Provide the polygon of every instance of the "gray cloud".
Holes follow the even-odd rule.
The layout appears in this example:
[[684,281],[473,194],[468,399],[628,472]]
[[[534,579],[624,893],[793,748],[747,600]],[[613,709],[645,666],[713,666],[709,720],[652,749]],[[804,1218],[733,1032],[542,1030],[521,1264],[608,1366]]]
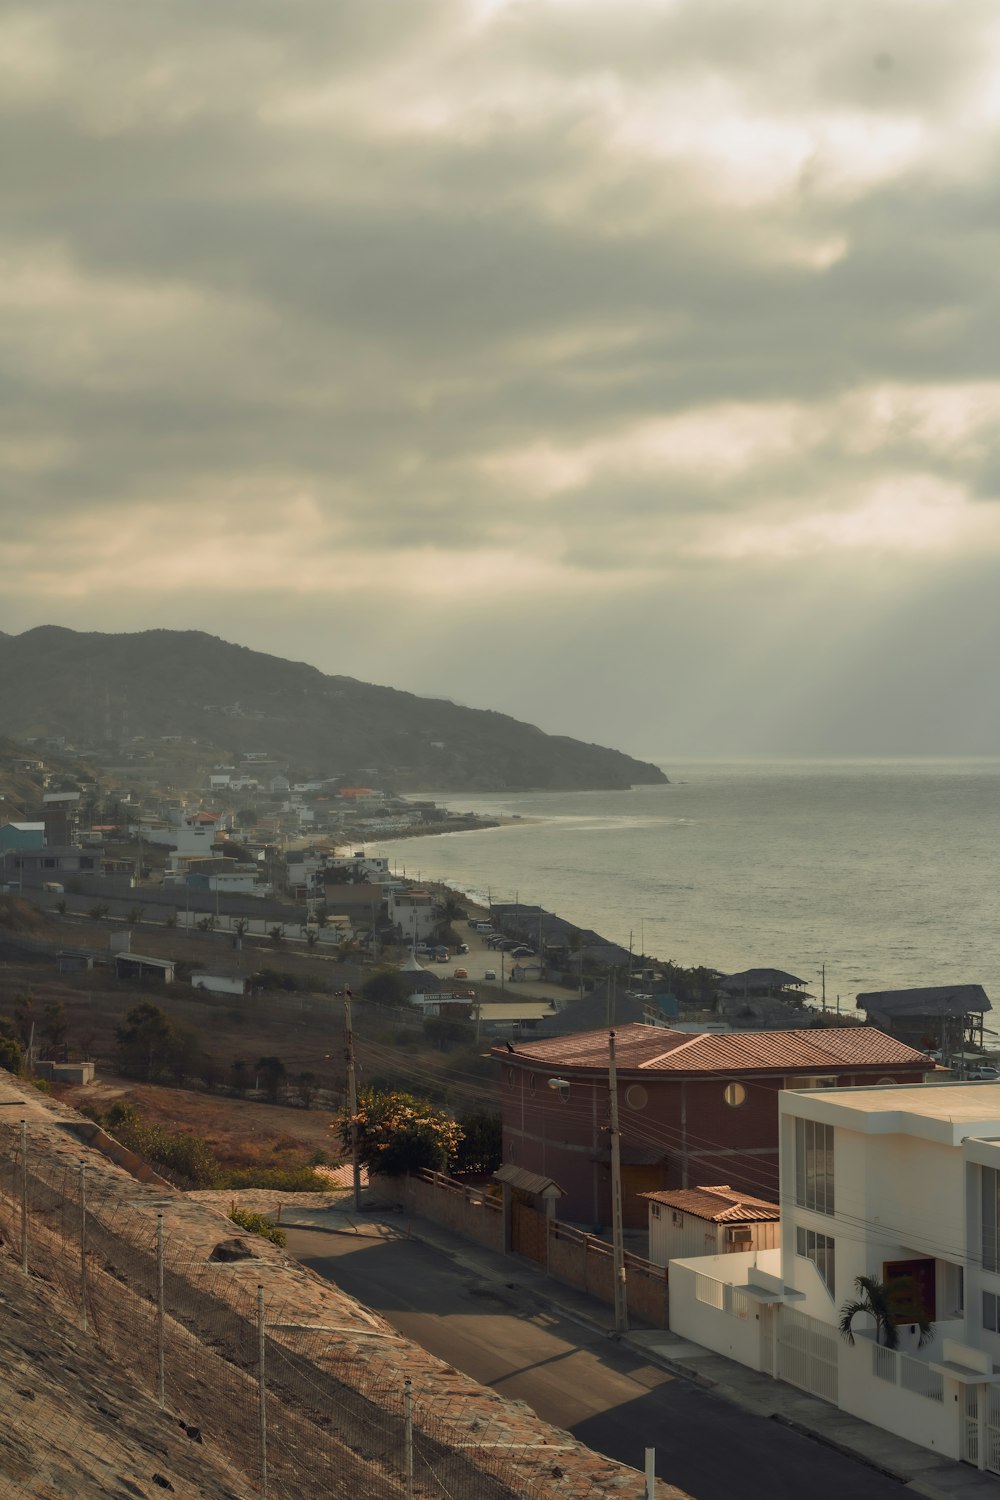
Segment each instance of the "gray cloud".
[[[883,1],[861,8],[713,0],[673,5],[502,4],[489,18],[459,0],[426,0],[403,7],[257,0],[221,11],[185,0],[167,11],[46,1],[5,11],[11,85],[0,102],[5,218],[0,237],[0,386],[7,542],[0,554],[0,629],[52,618],[94,626],[186,622],[315,659],[315,613],[384,588],[378,611],[404,610],[422,623],[404,657],[409,686],[478,700],[477,662],[514,615],[553,678],[629,691],[627,619],[654,639],[665,595],[686,606],[674,686],[703,740],[727,733],[724,716],[693,705],[707,685],[724,700],[757,662],[788,734],[818,672],[866,718],[871,699],[852,687],[850,632],[819,642],[802,630],[806,573],[833,599],[859,592],[862,564],[875,559],[901,617],[931,578],[952,579],[998,549],[985,500],[996,499],[997,339],[996,122],[978,100],[992,61],[992,5]],[[387,680],[404,661],[388,626],[359,647],[346,632],[326,666]],[[517,670],[500,669],[491,689],[512,713],[553,707]],[[872,592],[858,608],[891,652],[908,661],[908,631],[891,627]],[[574,732],[606,735],[606,716],[571,697]],[[239,601],[250,586],[268,623]]]

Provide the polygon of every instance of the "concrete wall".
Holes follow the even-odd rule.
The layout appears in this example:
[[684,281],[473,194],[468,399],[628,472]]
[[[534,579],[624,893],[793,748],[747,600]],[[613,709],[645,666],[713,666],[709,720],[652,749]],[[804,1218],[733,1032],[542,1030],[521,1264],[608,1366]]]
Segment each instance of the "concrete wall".
[[[670,1326],[673,1332],[757,1370],[761,1368],[760,1306],[744,1293],[737,1293],[734,1284],[744,1285],[755,1258],[753,1253],[736,1254],[672,1261],[669,1268],[670,1286],[669,1310]],[[764,1255],[757,1255],[757,1265],[763,1265]],[[773,1256],[778,1252],[764,1252]]]
[[504,1248],[503,1214],[498,1200],[490,1199],[479,1189],[469,1187],[437,1174],[433,1180],[412,1176],[389,1180],[379,1179],[379,1187],[390,1192],[408,1210],[477,1243],[502,1253]]

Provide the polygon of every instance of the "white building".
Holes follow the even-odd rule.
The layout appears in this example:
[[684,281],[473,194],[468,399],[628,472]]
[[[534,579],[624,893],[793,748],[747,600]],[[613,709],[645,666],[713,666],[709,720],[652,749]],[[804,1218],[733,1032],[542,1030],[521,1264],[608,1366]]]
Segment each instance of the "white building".
[[[932,1450],[1000,1474],[1000,1085],[985,1082],[889,1086],[783,1093],[780,1098],[781,1249],[680,1260],[670,1262],[670,1326],[675,1332],[837,1404],[840,1408]],[[869,1276],[896,1293],[898,1349],[877,1342],[871,1318],[855,1318],[853,1347],[838,1332],[843,1304],[860,1299],[857,1277]],[[917,1314],[931,1321],[931,1337],[920,1347]]]
[[402,941],[411,944],[421,942],[432,936],[439,924],[437,913],[437,902],[429,892],[417,889],[398,890],[391,887],[388,889],[387,904],[389,920],[399,931]]
[[666,1266],[671,1260],[689,1256],[715,1255],[780,1247],[780,1209],[776,1203],[733,1190],[726,1184],[687,1189],[661,1190],[640,1194],[649,1202],[649,1243],[648,1258],[653,1265]]

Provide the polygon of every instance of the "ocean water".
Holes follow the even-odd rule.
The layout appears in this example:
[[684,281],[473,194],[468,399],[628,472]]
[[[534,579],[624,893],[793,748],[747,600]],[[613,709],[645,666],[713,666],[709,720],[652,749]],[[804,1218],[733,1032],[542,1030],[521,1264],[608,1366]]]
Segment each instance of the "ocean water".
[[825,964],[827,1002],[852,1008],[857,991],[951,983],[982,983],[1000,1011],[1000,938],[997,907],[1000,869],[1000,757],[972,760],[708,761],[663,763],[671,785],[612,792],[471,796],[429,792],[442,806],[488,814],[518,815],[525,821],[503,828],[392,841],[378,846],[402,873],[445,882],[477,897],[537,904],[640,952],[687,965],[705,964],[729,973],[756,966],[780,967],[802,978],[818,998]]

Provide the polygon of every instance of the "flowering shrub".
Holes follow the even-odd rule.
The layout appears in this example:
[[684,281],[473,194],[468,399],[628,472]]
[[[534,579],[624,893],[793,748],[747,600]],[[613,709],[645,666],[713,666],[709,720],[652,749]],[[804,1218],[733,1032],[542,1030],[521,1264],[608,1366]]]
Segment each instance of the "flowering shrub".
[[369,1090],[359,1095],[357,1115],[344,1114],[339,1123],[340,1138],[346,1148],[350,1148],[352,1123],[357,1126],[359,1158],[372,1174],[392,1177],[423,1169],[443,1171],[447,1169],[463,1136],[461,1127],[451,1114],[407,1093]]

